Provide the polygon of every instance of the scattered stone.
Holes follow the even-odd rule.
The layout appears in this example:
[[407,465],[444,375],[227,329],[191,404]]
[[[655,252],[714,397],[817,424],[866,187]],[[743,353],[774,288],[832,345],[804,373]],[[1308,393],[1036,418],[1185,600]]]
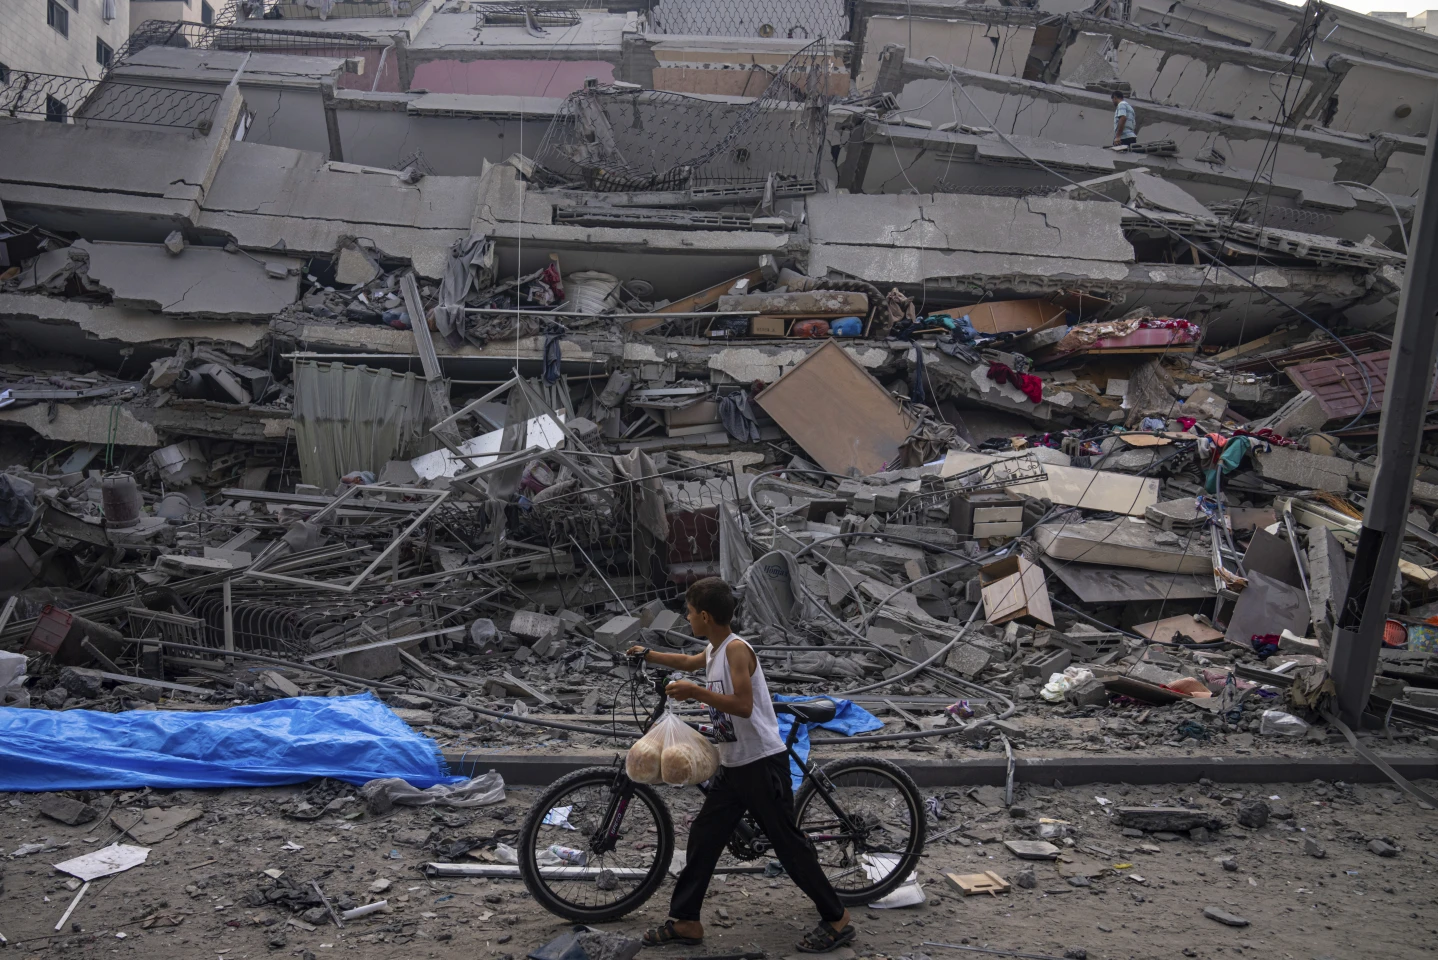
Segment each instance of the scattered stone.
[[1399,848],[1381,839],[1373,839],[1368,845],[1369,851],[1380,857],[1387,858],[1396,858],[1400,852]]
[[46,706],[52,709],[60,709],[70,697],[69,691],[64,686],[55,686],[42,695],[41,700]]
[[71,826],[91,822],[97,818],[99,812],[89,805],[58,794],[49,794],[41,801],[39,812],[49,818]]
[[434,712],[434,720],[441,725],[458,729],[464,729],[473,725],[474,719],[474,714],[469,708],[462,706],[453,706]]
[[1086,949],[1081,947],[1076,947],[1072,948],[1068,948],[1063,955],[1064,960],[1087,960],[1088,956]]
[[1320,859],[1326,857],[1326,850],[1312,837],[1307,837],[1304,842],[1304,852],[1309,856]]
[[1027,889],[1033,889],[1037,883],[1034,869],[1030,866],[1026,866],[1016,874],[1015,882],[1020,888]]
[[1222,868],[1227,872],[1235,872],[1238,870],[1238,866],[1235,860],[1231,856],[1221,861]]
[[376,894],[384,893],[390,889],[392,885],[392,881],[385,878],[381,878],[372,882],[369,887],[369,892]]
[[1240,825],[1252,829],[1257,829],[1266,825],[1270,816],[1270,809],[1267,803],[1261,800],[1247,800],[1239,804],[1237,815],[1237,820]]
[[1203,915],[1208,918],[1231,927],[1247,927],[1251,921],[1214,906],[1206,906],[1203,911]]

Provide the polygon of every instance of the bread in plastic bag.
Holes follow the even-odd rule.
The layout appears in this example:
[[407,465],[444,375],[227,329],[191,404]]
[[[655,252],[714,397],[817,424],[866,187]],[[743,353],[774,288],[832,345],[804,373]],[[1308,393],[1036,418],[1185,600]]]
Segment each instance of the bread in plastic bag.
[[712,778],[718,770],[719,760],[717,750],[701,735],[682,721],[674,712],[667,711],[650,730],[630,748],[626,761],[626,771],[632,780],[645,783],[665,783],[676,786],[696,785]]
[[651,740],[647,735],[631,746],[626,757],[626,772],[630,779],[640,783],[653,784],[661,782],[661,764],[662,742]]

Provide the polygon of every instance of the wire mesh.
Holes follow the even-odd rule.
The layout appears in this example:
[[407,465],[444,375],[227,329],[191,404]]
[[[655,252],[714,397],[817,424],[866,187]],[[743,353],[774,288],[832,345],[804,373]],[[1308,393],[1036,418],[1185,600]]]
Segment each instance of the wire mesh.
[[379,17],[408,17],[429,0],[312,0],[231,0],[215,15],[214,24],[220,26],[231,26],[247,20],[264,20],[269,21]]
[[551,27],[570,27],[578,25],[582,20],[577,10],[566,8],[542,7],[521,3],[474,3],[470,8],[478,14],[483,23],[494,25],[520,25],[544,28]]
[[220,94],[170,88],[12,70],[9,84],[0,89],[0,114],[11,116],[35,116],[63,122],[69,119],[129,123],[208,130],[220,98]]
[[383,46],[379,42],[357,34],[331,33],[318,34],[309,32],[278,29],[264,29],[248,26],[205,25],[196,23],[151,20],[141,24],[115,54],[109,69],[113,69],[138,52],[152,46],[164,46],[190,49],[221,50],[286,53],[330,57],[348,57]]
[[824,37],[843,39],[848,37],[851,23],[847,0],[732,0],[718,4],[711,0],[660,0],[649,5],[650,32],[665,34],[804,39]]
[[816,179],[825,142],[828,108],[847,80],[842,61],[828,42],[821,40],[805,47],[778,70],[761,96],[752,100],[705,98],[670,92],[591,85],[570,95],[552,121],[536,157],[552,182],[582,182],[590,189],[603,191],[668,190],[716,184],[763,183],[771,173],[780,183]]

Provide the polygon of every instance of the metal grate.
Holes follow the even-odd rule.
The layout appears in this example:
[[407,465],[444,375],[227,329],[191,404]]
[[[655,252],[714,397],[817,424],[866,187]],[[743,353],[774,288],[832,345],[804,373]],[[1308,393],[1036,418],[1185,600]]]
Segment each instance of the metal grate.
[[130,56],[153,45],[193,49],[287,53],[323,57],[350,57],[384,46],[379,42],[357,34],[331,33],[319,34],[301,31],[240,26],[205,25],[196,23],[151,20],[141,24],[115,54],[109,69],[121,64]]
[[731,0],[721,3],[709,0],[658,0],[650,5],[648,15],[652,32],[662,34],[803,39],[825,38],[846,39],[850,29],[850,14],[846,0]]
[[220,99],[220,94],[20,71],[12,71],[9,85],[0,89],[0,114],[8,116],[33,116],[57,120],[120,122],[186,128],[207,132]]
[[232,0],[214,16],[214,25],[232,26],[245,21],[270,21],[380,17],[406,17],[418,10],[427,0],[315,0],[313,7],[303,0]]
[[472,5],[471,9],[479,15],[483,23],[493,25],[520,25],[535,28],[560,27],[571,27],[580,24],[581,19],[576,9],[540,7],[521,3],[480,3]]
[[672,190],[719,184],[764,183],[771,173],[781,180],[817,180],[825,141],[828,107],[848,79],[842,61],[829,44],[821,40],[805,47],[776,72],[762,96],[748,101],[721,101],[668,92],[591,85],[570,95],[552,122],[537,152],[541,180],[551,184],[578,183],[598,191]]

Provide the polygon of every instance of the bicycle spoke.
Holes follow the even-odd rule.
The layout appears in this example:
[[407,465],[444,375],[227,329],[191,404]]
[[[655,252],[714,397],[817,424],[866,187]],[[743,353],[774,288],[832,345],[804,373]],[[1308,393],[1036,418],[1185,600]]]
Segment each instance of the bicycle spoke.
[[922,829],[921,811],[915,811],[902,785],[880,770],[862,768],[841,771],[830,778],[832,799],[843,815],[839,817],[818,792],[808,795],[798,817],[799,826],[814,844],[821,865],[830,881],[840,893],[857,894],[877,887],[899,869],[914,843],[914,829]]
[[546,824],[540,827],[533,855],[542,882],[558,898],[583,909],[598,909],[617,902],[634,893],[653,868],[658,842],[658,820],[641,795],[632,795],[624,810],[619,835],[612,848],[598,853],[593,842],[609,810],[610,794],[608,783],[592,783],[579,785],[552,804]]

